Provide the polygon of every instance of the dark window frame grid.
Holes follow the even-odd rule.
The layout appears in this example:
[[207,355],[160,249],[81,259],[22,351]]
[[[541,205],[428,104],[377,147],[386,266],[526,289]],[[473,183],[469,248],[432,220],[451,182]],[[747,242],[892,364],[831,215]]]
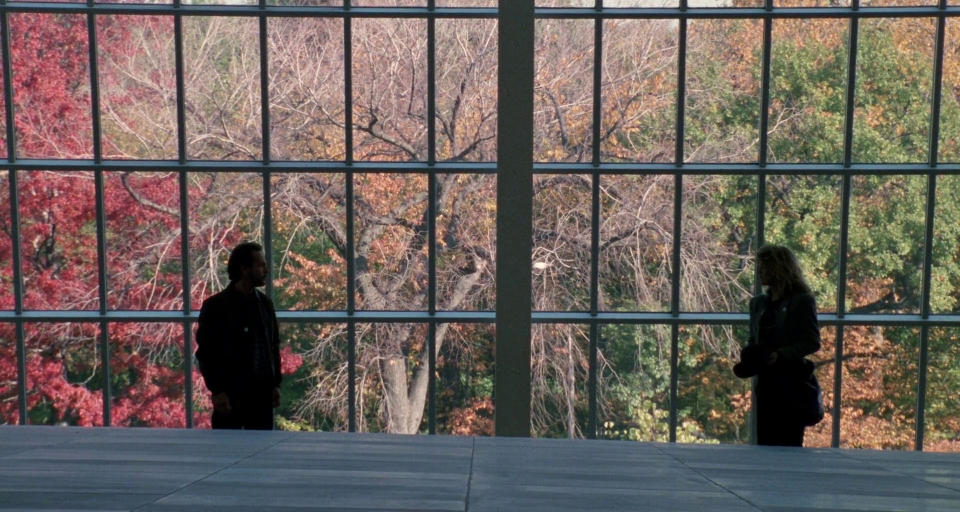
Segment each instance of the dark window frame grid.
[[[499,9],[438,7],[430,0],[425,7],[353,7],[345,0],[343,7],[285,7],[269,5],[263,0],[251,6],[184,5],[178,0],[168,5],[77,3],[0,2],[0,27],[8,156],[0,165],[8,173],[13,249],[14,311],[0,311],[0,322],[15,324],[20,422],[26,424],[24,323],[32,322],[98,322],[102,357],[108,357],[107,325],[116,322],[172,322],[184,328],[186,425],[192,428],[192,330],[198,314],[191,303],[189,266],[182,265],[183,311],[120,311],[107,309],[103,172],[111,170],[144,171],[170,170],[179,173],[181,225],[188,225],[187,179],[190,172],[256,172],[262,175],[266,228],[270,228],[270,175],[281,172],[337,173],[346,175],[347,205],[347,246],[352,254],[354,230],[352,216],[355,174],[367,172],[418,173],[428,176],[429,247],[428,262],[429,297],[427,311],[357,311],[355,303],[355,269],[352,257],[347,262],[347,308],[341,311],[282,311],[277,314],[282,323],[347,323],[350,375],[355,375],[356,323],[428,323],[431,367],[436,366],[433,350],[438,323],[494,323],[498,319],[494,311],[456,312],[436,310],[436,174],[449,172],[497,174],[497,163],[437,163],[435,125],[428,122],[428,162],[404,163],[354,162],[352,129],[345,129],[346,159],[341,162],[295,162],[271,160],[266,39],[266,19],[273,17],[339,18],[344,20],[345,126],[352,127],[351,19],[370,17],[427,19],[428,118],[435,116],[435,21],[440,18],[497,19]],[[848,7],[778,8],[769,0],[760,8],[688,8],[684,0],[676,8],[605,8],[601,0],[592,8],[535,8],[533,18],[589,19],[595,22],[594,52],[593,141],[599,140],[600,94],[603,24],[604,19],[677,19],[680,29],[675,163],[664,164],[643,163],[617,164],[601,162],[598,143],[594,145],[590,163],[533,163],[531,174],[591,174],[591,229],[590,310],[579,312],[530,312],[531,323],[576,323],[590,326],[589,420],[587,437],[595,437],[597,427],[596,364],[601,324],[671,325],[670,442],[676,442],[678,329],[682,325],[743,325],[748,320],[744,313],[694,313],[680,311],[678,272],[672,274],[670,312],[598,312],[599,180],[602,175],[669,174],[675,176],[675,233],[681,228],[683,176],[712,175],[752,175],[757,177],[757,237],[763,243],[766,175],[775,174],[842,176],[837,313],[818,315],[822,325],[837,327],[835,370],[841,366],[845,326],[920,326],[915,449],[922,451],[929,329],[933,327],[960,326],[960,314],[930,314],[931,259],[937,175],[960,175],[960,164],[937,162],[946,18],[960,17],[960,8],[940,0],[937,6],[861,8],[856,0]],[[86,13],[89,39],[93,145],[93,159],[20,159],[16,157],[8,13]],[[856,79],[857,33],[860,18],[924,17],[937,20],[928,163],[924,164],[864,164],[852,162],[853,110]],[[106,14],[170,15],[174,18],[177,101],[177,160],[103,160],[101,148],[95,19]],[[789,18],[835,18],[848,20],[850,28],[843,162],[835,164],[767,164],[767,134],[772,20]],[[260,20],[262,159],[255,161],[217,162],[187,159],[184,105],[182,18],[186,16],[255,16]],[[730,164],[683,164],[686,26],[689,19],[756,18],[764,21],[761,87],[760,140],[757,162]],[[17,170],[93,170],[96,182],[99,311],[37,311],[24,309],[17,188]],[[846,261],[852,175],[926,175],[927,179],[926,218],[921,310],[919,314],[850,315],[845,313]],[[436,381],[430,371],[428,431],[436,434]],[[356,431],[354,378],[350,378],[349,431]],[[834,371],[834,411],[841,404],[842,371]],[[109,386],[104,386],[104,424],[110,425]],[[834,414],[832,446],[839,447],[840,417]],[[675,236],[672,257],[674,268],[679,268],[680,240]],[[269,229],[264,230],[267,261],[273,258]],[[187,236],[181,236],[182,259],[189,253]],[[273,294],[272,279],[266,287]]]

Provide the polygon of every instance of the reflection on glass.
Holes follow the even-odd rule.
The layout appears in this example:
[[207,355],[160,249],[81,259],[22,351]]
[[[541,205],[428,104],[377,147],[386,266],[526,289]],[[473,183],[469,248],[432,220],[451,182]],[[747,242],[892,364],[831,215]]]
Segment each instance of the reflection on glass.
[[186,424],[183,328],[181,324],[171,323],[115,323],[109,325],[111,410],[111,426],[184,428]]
[[347,431],[349,427],[349,398],[347,364],[347,330],[344,324],[281,324],[281,356],[283,376],[280,407],[276,409],[275,428],[286,430],[327,431]]
[[797,175],[769,175],[766,180],[766,204],[764,234],[766,243],[788,246],[798,258],[805,279],[813,291],[819,312],[836,312],[837,278],[837,259],[839,254],[840,220],[840,189],[841,179],[837,176]]
[[29,424],[42,425],[103,426],[103,372],[99,347],[99,327],[94,323],[28,323],[24,325],[26,354],[27,412]]
[[331,18],[268,18],[270,124],[271,140],[271,158],[279,160],[343,160],[345,155],[343,44],[343,20]]
[[438,203],[437,208],[437,310],[483,310],[490,311],[495,309],[496,237],[496,176],[483,174],[439,174],[437,178]]
[[21,248],[21,259],[24,287],[24,305],[26,309],[51,310],[95,310],[99,308],[94,178],[93,172],[79,171],[19,171],[18,175]]
[[746,312],[753,291],[756,213],[757,178],[753,176],[730,175],[726,176],[689,176],[684,178],[680,292],[681,309],[685,311],[704,312]]
[[952,313],[960,311],[960,223],[956,222],[960,215],[960,177],[951,175],[941,175],[936,178],[936,192],[931,274],[930,309],[933,313]]
[[104,195],[105,199],[108,288],[107,300],[109,309],[140,310],[172,310],[182,307],[182,270],[180,258],[181,238],[180,228],[179,183],[178,174],[173,172],[106,172],[104,176]]
[[598,417],[598,438],[656,442],[668,442],[669,438],[671,327],[665,326],[604,325],[602,329],[599,346],[597,375]]
[[346,310],[346,245],[345,180],[343,174],[295,173],[272,174],[272,204],[273,280],[277,308],[297,310]]
[[97,16],[98,71],[103,152],[105,158],[131,159],[172,159],[177,157],[176,98],[171,92],[176,90],[174,51],[173,17],[157,16]]
[[352,45],[353,57],[353,105],[354,159],[364,161],[427,161],[426,88],[426,21],[422,19],[361,18],[354,20]]
[[247,240],[262,243],[263,223],[263,188],[262,175],[257,173],[198,173],[189,173],[188,184],[190,235],[190,257],[192,309],[199,310],[203,300],[225,288],[229,283],[226,267],[230,251],[239,243]]
[[759,19],[707,19],[690,21],[688,27],[688,48],[686,64],[687,79],[686,90],[684,160],[688,162],[756,162],[758,157],[756,142],[758,138],[760,89],[759,70],[761,65],[762,23]]
[[402,310],[425,309],[427,303],[428,225],[425,213],[427,209],[427,179],[424,175],[402,174],[362,174],[355,177],[355,246],[357,308],[373,310]]
[[676,22],[668,20],[639,20],[614,19],[605,21],[603,28],[603,65],[601,131],[601,160],[615,162],[671,162],[675,159],[676,117],[677,44],[678,32]]
[[427,338],[428,330],[426,324],[357,324],[357,375],[356,379],[357,405],[357,430],[361,432],[378,432],[410,434],[421,433],[427,431],[427,397],[429,370],[428,365]]
[[496,20],[460,19],[439,19],[436,23],[437,100],[436,124],[438,161],[496,161],[496,145],[498,58],[498,36]]
[[[86,18],[79,14],[10,13],[9,18],[10,57],[12,68],[12,85],[15,92],[16,140],[18,156],[22,158],[91,158],[93,149],[90,101],[89,56]],[[51,64],[55,61],[57,72],[51,74]]]
[[534,150],[533,161],[562,162],[575,162],[590,161],[592,148],[593,70],[593,23],[589,20],[538,19],[535,23],[535,49],[534,106]]
[[915,441],[915,422],[919,336],[918,329],[903,327],[855,326],[844,328],[844,351],[840,443],[840,448],[885,449],[912,449]]
[[437,433],[472,436],[494,436],[494,406],[493,397],[495,364],[494,359],[495,332],[493,324],[440,324],[437,328]]
[[590,309],[591,214],[591,177],[582,175],[535,175],[534,179],[533,220],[532,289],[534,310],[555,310],[565,311]]
[[926,396],[924,443],[923,450],[941,452],[960,452],[960,400],[956,392],[960,383],[960,331],[956,328],[937,328],[929,331],[927,387]]
[[589,410],[587,385],[589,366],[589,328],[584,325],[560,324],[534,324],[531,329],[531,435],[535,437],[556,438],[582,438],[587,436]]
[[737,378],[732,371],[732,367],[739,358],[739,348],[748,338],[747,326],[681,326],[679,330],[677,428],[677,441],[688,443],[722,443],[745,444],[749,442],[748,416],[751,406],[751,380]]
[[261,136],[259,34],[257,18],[245,18],[186,16],[183,21],[187,145],[188,157],[196,159],[254,160],[261,158]]
[[842,161],[848,51],[847,46],[849,21],[844,19],[777,19],[773,21],[770,81],[770,97],[768,131],[768,161],[773,162],[794,162],[833,163]]
[[601,180],[601,198],[599,254],[599,309],[610,311],[667,311],[670,307],[672,273],[670,269],[672,255],[674,216],[674,177],[666,175],[602,175]]
[[920,308],[922,271],[924,254],[926,197],[926,178],[922,176],[857,176],[852,179],[852,187],[847,270],[847,312],[852,313],[918,313]]
[[858,45],[856,103],[854,114],[853,161],[858,162],[874,163],[903,162],[926,162],[928,158],[932,67],[936,22],[931,18],[865,19],[861,21]]

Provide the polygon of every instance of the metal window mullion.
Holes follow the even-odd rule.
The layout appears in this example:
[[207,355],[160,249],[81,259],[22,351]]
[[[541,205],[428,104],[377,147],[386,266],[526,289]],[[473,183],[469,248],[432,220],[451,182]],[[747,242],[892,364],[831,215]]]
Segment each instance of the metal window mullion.
[[[349,167],[353,162],[353,148],[352,53],[352,19],[346,14],[343,19],[344,49],[344,94],[345,108],[344,112],[345,162],[348,168],[345,174],[345,200],[346,230],[345,255],[347,266],[347,303],[348,383],[348,430],[353,433],[357,431],[356,362],[356,322],[352,317],[356,311],[356,276],[354,246],[354,173]],[[344,0],[344,10],[348,12],[351,7],[351,0]]]
[[[428,228],[428,312],[432,316],[437,312],[437,276],[436,272],[437,260],[437,186],[437,178],[434,166],[436,162],[436,17],[430,16],[427,20],[427,132],[428,146],[427,163],[430,168],[428,172]],[[436,369],[437,361],[437,324],[432,317],[428,329],[428,398],[428,434],[436,434],[437,394]],[[435,0],[428,0],[427,7],[431,14],[435,8]]]
[[[854,119],[859,18],[851,16],[849,38],[847,87],[845,103],[845,118],[842,161],[844,168],[849,169],[852,162],[852,152],[854,129]],[[842,177],[840,235],[838,261],[837,292],[837,317],[843,319],[846,313],[847,256],[848,251],[851,191],[851,176],[849,172],[845,172]],[[843,361],[843,340],[844,330],[842,326],[838,326],[836,335],[834,385],[834,407],[832,441],[832,447],[839,447],[841,420]],[[852,0],[853,10],[859,9],[859,0]]]
[[[599,267],[601,210],[600,206],[601,188],[601,176],[598,168],[601,161],[602,84],[603,40],[603,19],[598,16],[594,21],[593,97],[592,116],[592,163],[595,168],[592,172],[591,223],[590,310],[591,316],[595,318],[599,309]],[[595,321],[590,323],[589,338],[588,397],[588,422],[587,437],[593,439],[597,436],[598,414],[598,377],[597,373],[600,327]],[[603,8],[603,0],[597,0],[595,7],[599,15]]]
[[[945,31],[946,19],[942,12],[937,20],[937,28],[935,44],[933,87],[934,87],[931,109],[931,122],[928,161],[932,168],[937,166],[939,147],[939,132],[941,108]],[[924,260],[922,286],[921,317],[928,320],[931,310],[931,280],[933,261],[933,249],[935,221],[937,175],[931,172],[928,176]],[[916,428],[915,450],[923,451],[925,428],[925,416],[927,381],[929,360],[929,326],[925,325],[921,327],[920,350],[918,365]],[[942,11],[948,6],[946,0],[940,0],[938,8]]]
[[[8,190],[11,226],[12,275],[14,300],[14,312],[17,317],[15,324],[15,337],[17,360],[17,379],[19,424],[23,425],[27,424],[26,390],[26,356],[24,328],[21,316],[23,312],[23,294],[24,286],[22,273],[18,185],[17,170],[8,169]],[[0,38],[2,38],[2,48],[3,72],[5,117],[6,125],[6,146],[9,162],[16,162],[16,145],[12,83],[12,76],[8,14],[4,11],[0,16]],[[5,0],[0,0],[0,4],[6,4]]]
[[[180,205],[179,212],[181,242],[180,247],[182,294],[182,311],[185,318],[189,318],[192,313],[192,285],[190,271],[190,235],[189,212],[189,178],[187,169],[181,167],[178,171]],[[180,165],[186,164],[187,152],[187,139],[185,121],[185,90],[182,17],[179,13],[174,15],[174,45],[176,92],[176,105],[177,157]],[[185,407],[185,424],[187,428],[193,428],[193,339],[192,322],[184,320],[182,325],[184,330],[184,344],[183,348],[185,387],[184,391]],[[181,0],[174,0],[174,7],[178,10],[181,6]]]
[[[674,206],[672,260],[673,275],[671,277],[671,315],[675,318],[679,317],[681,306],[680,299],[681,271],[682,221],[683,175],[677,172],[674,181]],[[685,94],[686,68],[687,30],[687,18],[678,19],[678,67],[676,119],[675,166],[682,167],[684,159]],[[679,377],[678,373],[679,343],[679,324],[675,321],[671,325],[671,351],[669,433],[669,442],[676,442],[676,433],[678,421],[678,395]],[[680,0],[680,9],[685,12],[687,6],[687,0]]]

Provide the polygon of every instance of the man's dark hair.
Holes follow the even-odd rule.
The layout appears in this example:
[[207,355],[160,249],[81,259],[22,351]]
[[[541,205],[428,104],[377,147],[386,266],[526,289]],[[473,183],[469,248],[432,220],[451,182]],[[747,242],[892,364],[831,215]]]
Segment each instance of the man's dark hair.
[[250,241],[245,241],[234,247],[229,256],[227,270],[230,281],[234,282],[242,279],[242,268],[252,266],[254,259],[254,252],[263,252],[263,247],[258,243]]

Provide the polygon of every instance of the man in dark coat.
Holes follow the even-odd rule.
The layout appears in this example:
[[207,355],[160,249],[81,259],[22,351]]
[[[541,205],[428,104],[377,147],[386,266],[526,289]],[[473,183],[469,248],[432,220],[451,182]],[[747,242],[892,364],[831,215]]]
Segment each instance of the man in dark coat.
[[228,262],[229,285],[222,291],[206,299],[201,308],[196,336],[197,347],[196,356],[206,385],[211,393],[213,405],[212,425],[214,429],[246,429],[269,430],[273,428],[273,409],[279,405],[279,387],[281,382],[278,326],[274,307],[270,299],[256,288],[265,285],[267,269],[262,246],[253,242],[243,242],[233,249]]

